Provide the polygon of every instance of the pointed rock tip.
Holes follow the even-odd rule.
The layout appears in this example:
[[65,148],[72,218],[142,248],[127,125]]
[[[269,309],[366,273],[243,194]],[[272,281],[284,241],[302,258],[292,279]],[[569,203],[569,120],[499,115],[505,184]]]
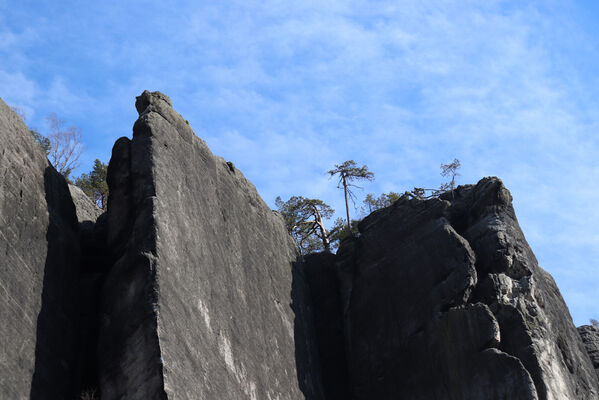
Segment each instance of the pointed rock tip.
[[172,103],[170,97],[158,91],[151,92],[146,89],[141,95],[136,97],[135,106],[140,116],[143,113],[149,105],[155,104],[159,102],[167,102],[168,106],[172,108]]
[[476,185],[476,189],[479,193],[479,197],[485,197],[485,193],[488,197],[492,198],[494,203],[506,205],[511,205],[512,201],[512,197],[510,192],[505,186],[500,178],[493,176],[489,177],[486,177],[480,180]]

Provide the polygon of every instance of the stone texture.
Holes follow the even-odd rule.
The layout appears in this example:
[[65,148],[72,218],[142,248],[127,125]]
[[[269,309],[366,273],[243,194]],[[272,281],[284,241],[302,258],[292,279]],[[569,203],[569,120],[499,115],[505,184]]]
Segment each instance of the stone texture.
[[[107,219],[107,243],[114,262],[102,290],[102,326],[100,334],[100,381],[103,399],[162,399],[167,398],[197,399],[297,399],[303,397],[301,392],[317,393],[320,388],[308,371],[299,382],[296,363],[296,356],[294,314],[289,304],[292,287],[292,265],[296,258],[295,246],[285,229],[282,219],[267,207],[254,188],[232,164],[212,154],[204,142],[196,137],[186,121],[172,109],[170,99],[161,93],[147,91],[137,98],[136,107],[141,116],[134,125],[133,139],[121,138],[115,145],[108,173],[110,192]],[[304,284],[294,285],[295,297],[305,292]],[[309,318],[300,315],[300,325],[309,323]],[[294,301],[298,310],[306,310],[305,306]],[[310,348],[309,336],[304,334]]]
[[71,196],[73,202],[75,206],[76,210],[77,217],[79,222],[89,221],[94,223],[98,217],[102,214],[102,210],[78,187],[74,185],[70,184],[68,186]]
[[585,325],[577,328],[583,342],[597,374],[599,379],[599,330],[596,326],[590,325]]
[[336,267],[338,271],[351,395],[353,399],[395,399],[399,395],[406,399],[599,399],[596,377],[561,296],[551,277],[540,268],[518,225],[509,193],[498,178],[485,178],[476,185],[463,186],[439,199],[423,201],[404,197],[390,207],[375,212],[363,220],[359,226],[360,236],[345,241],[337,254]]
[[228,399],[387,400],[599,399],[599,329],[589,326],[575,328],[552,277],[540,268],[518,225],[509,193],[498,178],[485,178],[476,185],[463,186],[438,198],[424,201],[404,197],[390,207],[375,212],[359,223],[360,235],[343,241],[337,255],[321,253],[298,259],[295,245],[286,231],[281,216],[269,209],[234,164],[213,155],[163,94],[145,92],[135,101],[139,115],[131,139],[121,138],[114,145],[108,172],[110,195],[107,213],[103,214],[78,188],[70,187],[53,168],[23,122],[0,100],[0,284],[0,399],[76,399],[82,389],[100,387],[102,399]]
[[77,313],[76,284],[78,276],[79,252],[76,214],[66,181],[50,165],[41,147],[36,143],[29,130],[21,120],[4,102],[0,100],[0,190],[0,329],[0,399],[52,399],[71,398],[75,395],[76,355],[77,328],[75,323]]

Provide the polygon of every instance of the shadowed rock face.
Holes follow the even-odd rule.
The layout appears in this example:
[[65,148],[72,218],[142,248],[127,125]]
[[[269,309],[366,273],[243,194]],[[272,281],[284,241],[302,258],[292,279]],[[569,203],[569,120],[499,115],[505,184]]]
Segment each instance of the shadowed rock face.
[[591,325],[585,325],[577,328],[580,335],[590,358],[594,367],[598,377],[599,377],[599,328]]
[[321,375],[324,398],[328,400],[343,400],[350,399],[348,376],[348,368],[344,344],[343,320],[341,311],[340,290],[335,262],[336,258],[334,254],[325,252],[307,255],[303,258],[302,269],[303,276],[309,289],[310,296],[305,302],[311,306],[310,314],[313,318],[313,333],[317,349],[317,364],[318,368],[315,372]]
[[361,236],[343,242],[336,258],[344,336],[349,372],[349,385],[353,399],[396,399],[398,394],[407,399],[599,399],[596,376],[561,296],[551,277],[540,268],[518,225],[509,193],[498,178],[485,178],[476,185],[463,186],[439,199],[423,201],[403,198],[390,207],[372,213],[359,226]]
[[75,395],[77,376],[76,366],[77,320],[77,292],[76,288],[80,255],[77,237],[78,226],[74,207],[66,182],[49,163],[44,153],[22,120],[0,99],[0,246],[0,399],[13,399],[70,398]]
[[[136,107],[141,116],[134,125],[133,140],[122,138],[115,145],[108,173],[110,192],[107,219],[107,241],[114,263],[102,291],[102,312],[100,378],[103,399],[151,399],[178,398],[233,399],[295,399],[303,397],[298,386],[294,339],[294,315],[290,306],[292,264],[296,257],[295,245],[286,232],[282,219],[267,207],[254,188],[232,164],[212,154],[204,142],[195,135],[185,120],[171,108],[170,98],[160,93],[145,92],[137,98]],[[300,387],[307,392],[317,391],[309,376]]]

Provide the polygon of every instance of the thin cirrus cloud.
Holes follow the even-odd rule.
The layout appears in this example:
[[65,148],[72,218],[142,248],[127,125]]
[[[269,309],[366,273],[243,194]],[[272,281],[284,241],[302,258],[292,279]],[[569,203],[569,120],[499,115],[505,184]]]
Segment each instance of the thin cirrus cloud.
[[485,175],[500,176],[512,193],[520,222],[542,266],[554,275],[578,325],[599,316],[588,299],[597,297],[599,274],[592,260],[596,259],[599,190],[592,183],[597,179],[599,157],[596,71],[599,54],[591,4],[582,0],[569,3],[567,8],[555,1],[442,1],[430,3],[415,1],[304,1],[294,3],[270,0],[211,3],[146,1],[123,4],[88,4],[66,1],[44,6],[25,1],[18,6],[0,2],[0,95],[10,104],[21,106],[31,117],[31,123],[42,126],[44,116],[53,110],[83,130],[88,149],[80,172],[90,168],[94,158],[109,159],[111,143],[119,136],[129,135],[136,116],[132,99],[145,89],[160,90],[170,95],[175,106],[216,153],[234,162],[255,185],[271,207],[276,196],[302,195],[321,198],[338,210],[343,210],[342,197],[325,172],[335,164],[351,158],[368,165],[377,179],[362,192],[405,191],[415,186],[434,187],[440,184],[439,164],[459,157],[463,166],[459,183],[473,183]]

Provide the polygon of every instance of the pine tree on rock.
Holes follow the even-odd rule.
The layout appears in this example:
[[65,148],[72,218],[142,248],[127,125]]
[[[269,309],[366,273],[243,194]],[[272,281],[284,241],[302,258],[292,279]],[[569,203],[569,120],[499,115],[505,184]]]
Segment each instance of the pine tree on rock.
[[355,203],[355,197],[351,189],[352,187],[361,188],[353,183],[358,180],[374,181],[374,173],[368,170],[367,166],[358,167],[354,160],[349,160],[335,166],[335,168],[328,171],[328,173],[331,177],[337,175],[339,176],[337,187],[344,189],[345,200],[347,220],[347,228],[350,233],[351,231],[351,223],[348,200],[350,199]]
[[305,198],[301,196],[292,196],[289,200],[284,201],[279,197],[276,198],[275,203],[279,212],[282,214],[288,231],[295,239],[301,252],[305,254],[321,250],[331,252],[331,237],[334,232],[327,230],[324,224],[324,219],[328,219],[334,214],[334,210],[328,205],[321,200]]
[[99,206],[102,210],[106,210],[108,195],[108,186],[106,181],[107,171],[107,165],[96,158],[92,171],[88,174],[84,172],[80,177],[76,179],[75,184]]

